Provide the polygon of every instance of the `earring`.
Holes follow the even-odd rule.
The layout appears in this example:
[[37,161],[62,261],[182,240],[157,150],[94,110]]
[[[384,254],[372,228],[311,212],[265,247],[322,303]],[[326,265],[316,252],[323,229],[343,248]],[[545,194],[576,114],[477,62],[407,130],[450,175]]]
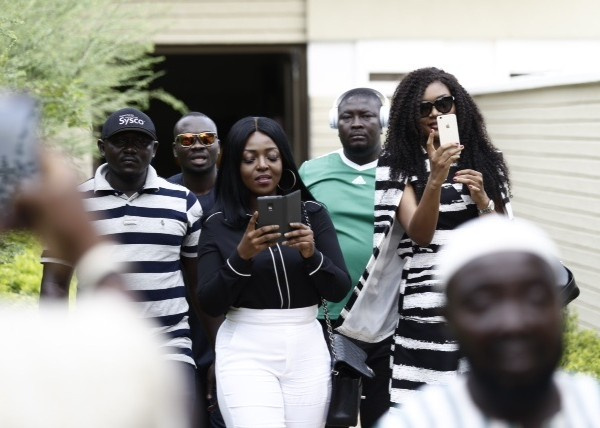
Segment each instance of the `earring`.
[[[296,177],[295,173],[290,169],[288,168],[289,169],[284,169],[284,171],[288,171],[292,175],[293,179],[293,181],[292,185],[288,188],[282,188],[279,183],[277,186],[281,191],[286,192],[291,191],[296,185],[297,180]],[[281,179],[280,182],[281,184]]]

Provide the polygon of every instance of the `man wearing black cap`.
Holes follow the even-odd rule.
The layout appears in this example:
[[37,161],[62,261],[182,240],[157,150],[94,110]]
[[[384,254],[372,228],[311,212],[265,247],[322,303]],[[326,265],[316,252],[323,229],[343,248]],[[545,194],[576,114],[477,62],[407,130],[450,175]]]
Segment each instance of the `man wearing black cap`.
[[[106,121],[97,145],[106,162],[97,169],[94,177],[79,186],[87,211],[94,216],[94,223],[100,233],[113,241],[113,258],[127,264],[124,280],[142,316],[155,321],[155,331],[163,337],[166,358],[176,362],[185,376],[188,388],[182,398],[191,406],[195,397],[194,378],[195,365],[192,354],[188,318],[189,307],[186,298],[186,287],[191,288],[196,282],[197,247],[202,210],[194,194],[184,187],[159,178],[150,163],[156,152],[158,144],[154,125],[149,117],[136,109],[126,108],[113,113]],[[44,270],[41,287],[41,298],[67,298],[73,267],[53,255],[50,248],[43,255]],[[97,265],[100,270],[104,260],[97,260]]]
[[148,169],[153,169],[150,165],[151,159],[155,156],[158,145],[154,126],[150,118],[138,110],[127,108],[119,111],[110,116],[105,123],[102,130],[102,138],[98,142],[98,148],[105,159],[107,172],[106,179],[111,186],[130,196],[135,192],[143,187],[146,180]]

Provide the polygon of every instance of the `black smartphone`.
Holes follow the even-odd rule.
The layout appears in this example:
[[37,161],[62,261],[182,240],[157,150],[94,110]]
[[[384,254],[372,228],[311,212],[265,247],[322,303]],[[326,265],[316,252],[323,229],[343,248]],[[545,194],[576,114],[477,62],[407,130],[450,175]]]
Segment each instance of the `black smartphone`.
[[22,182],[38,173],[39,167],[38,127],[39,123],[39,107],[35,99],[25,93],[5,92],[0,92],[0,223],[5,220],[4,216],[10,212],[11,204],[16,191]]
[[285,240],[284,234],[293,230],[288,224],[301,222],[301,194],[300,189],[286,195],[266,196],[258,197],[257,200],[259,216],[258,221],[258,227],[269,225],[279,225],[279,231],[282,235],[278,241],[281,242]]

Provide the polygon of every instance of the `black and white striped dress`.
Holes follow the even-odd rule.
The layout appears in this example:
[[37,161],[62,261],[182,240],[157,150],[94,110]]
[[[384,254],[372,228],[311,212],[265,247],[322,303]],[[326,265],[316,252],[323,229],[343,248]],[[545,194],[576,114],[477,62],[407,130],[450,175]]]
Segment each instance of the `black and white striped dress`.
[[[452,179],[457,169],[452,167],[441,191],[438,223],[431,244],[425,247],[418,246],[405,233],[398,245],[397,254],[405,261],[400,285],[399,320],[394,336],[392,368],[391,395],[391,403],[402,403],[411,392],[423,384],[445,382],[456,373],[459,359],[457,343],[448,335],[445,320],[439,312],[444,303],[444,294],[436,290],[437,281],[435,275],[438,251],[451,237],[453,229],[465,222],[478,216],[477,206],[471,198],[468,189],[460,183],[453,183]],[[411,180],[414,185],[416,177]]]
[[[396,220],[396,212],[400,204],[408,178],[402,175],[397,179],[392,179],[389,158],[382,154],[376,170],[375,214],[373,245],[373,253],[342,314],[344,322],[337,330],[346,336],[369,343],[377,343],[394,334],[391,357],[392,377],[390,384],[391,403],[401,403],[421,384],[445,383],[456,375],[458,363],[458,345],[446,334],[444,318],[438,313],[443,303],[443,295],[435,290],[435,266],[439,248],[452,237],[452,230],[460,224],[479,215],[467,189],[460,184],[451,181],[456,169],[450,169],[449,178],[442,189],[438,225],[431,244],[426,247],[419,247],[408,237]],[[501,190],[503,211],[512,218],[512,209],[505,184]],[[426,168],[429,172],[429,161],[425,157]]]

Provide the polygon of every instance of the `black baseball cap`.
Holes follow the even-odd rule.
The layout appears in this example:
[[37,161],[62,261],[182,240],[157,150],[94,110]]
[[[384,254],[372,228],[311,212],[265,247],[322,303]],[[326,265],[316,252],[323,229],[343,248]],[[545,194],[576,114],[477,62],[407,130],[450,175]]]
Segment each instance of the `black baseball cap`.
[[115,112],[108,117],[102,128],[101,139],[107,139],[120,132],[129,131],[135,131],[143,133],[149,136],[154,140],[157,140],[155,127],[152,121],[145,113],[133,108],[125,108]]

